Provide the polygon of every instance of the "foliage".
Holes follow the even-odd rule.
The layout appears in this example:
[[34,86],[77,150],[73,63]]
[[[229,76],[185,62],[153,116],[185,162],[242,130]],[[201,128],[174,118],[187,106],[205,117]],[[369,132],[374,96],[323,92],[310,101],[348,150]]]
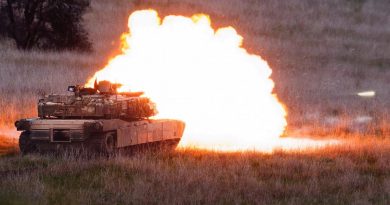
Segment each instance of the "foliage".
[[54,0],[0,0],[0,18],[0,35],[5,35],[14,39],[16,45],[19,49],[28,50],[35,48],[42,49],[62,50],[64,49],[86,51],[91,50],[91,44],[88,39],[88,34],[84,29],[81,23],[83,14],[89,6],[89,1],[65,0],[64,1]]

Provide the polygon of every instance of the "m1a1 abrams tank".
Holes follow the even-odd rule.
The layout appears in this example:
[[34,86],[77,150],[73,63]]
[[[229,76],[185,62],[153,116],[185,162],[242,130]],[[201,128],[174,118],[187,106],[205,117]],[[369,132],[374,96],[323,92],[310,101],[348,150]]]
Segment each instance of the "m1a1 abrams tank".
[[34,152],[54,151],[62,148],[73,147],[96,151],[105,154],[111,154],[120,148],[133,147],[145,145],[171,145],[176,146],[182,136],[185,125],[182,121],[167,119],[148,119],[157,114],[155,104],[146,97],[142,97],[142,92],[117,93],[118,84],[113,84],[107,81],[102,81],[98,83],[95,81],[94,88],[85,88],[81,86],[69,86],[68,89],[72,94],[62,95],[52,94],[46,96],[38,101],[38,118],[22,119],[14,123],[18,131],[22,131],[19,141],[19,145],[20,149],[23,154]]

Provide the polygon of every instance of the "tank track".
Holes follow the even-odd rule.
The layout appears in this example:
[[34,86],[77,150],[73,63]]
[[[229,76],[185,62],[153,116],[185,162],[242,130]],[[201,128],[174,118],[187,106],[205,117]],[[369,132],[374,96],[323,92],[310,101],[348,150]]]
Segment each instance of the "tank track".
[[113,156],[119,153],[132,154],[137,152],[150,151],[157,151],[162,150],[167,151],[174,150],[179,142],[179,139],[167,140],[156,142],[147,143],[120,148],[116,148],[116,133],[112,131],[113,132],[108,132],[102,133],[93,138],[89,138],[89,139],[83,142],[61,143],[52,143],[45,141],[37,141],[31,140],[29,131],[25,131],[21,133],[19,140],[19,145],[20,151],[22,155],[37,153],[43,154],[48,153],[63,153],[64,150],[77,153],[85,153],[96,154],[106,156]]

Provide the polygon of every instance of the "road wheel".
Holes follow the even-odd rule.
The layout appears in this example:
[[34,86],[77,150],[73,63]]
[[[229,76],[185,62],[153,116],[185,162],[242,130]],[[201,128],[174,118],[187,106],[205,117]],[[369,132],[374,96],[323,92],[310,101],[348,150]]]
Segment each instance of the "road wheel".
[[114,155],[117,149],[115,136],[114,133],[110,132],[108,133],[106,133],[102,139],[101,148],[102,153],[108,156],[110,156]]
[[31,139],[29,135],[29,132],[25,131],[23,132],[22,132],[19,138],[19,146],[20,150],[23,155],[34,152],[35,151],[35,147],[33,143],[32,144]]

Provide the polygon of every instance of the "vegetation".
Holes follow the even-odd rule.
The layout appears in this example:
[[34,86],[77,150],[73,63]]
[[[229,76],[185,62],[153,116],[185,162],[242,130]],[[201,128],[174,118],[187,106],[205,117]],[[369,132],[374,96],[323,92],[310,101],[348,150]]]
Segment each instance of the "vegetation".
[[27,50],[35,48],[56,50],[69,49],[87,51],[91,49],[91,43],[89,42],[87,33],[81,25],[82,15],[89,5],[89,1],[79,1],[69,0],[65,1],[43,0],[1,0],[0,3],[0,34],[11,37],[15,41],[17,48]]
[[11,138],[8,136],[0,135],[0,156],[7,155],[11,155],[16,154],[20,151],[19,150],[16,146],[17,142],[17,139],[15,138]]
[[218,153],[186,150],[172,153],[160,152],[139,153],[132,156],[120,156],[112,159],[98,158],[87,159],[68,154],[60,156],[7,156],[0,159],[0,200],[4,204],[388,204],[390,200],[390,140],[375,141],[365,140],[350,141],[349,146],[329,147],[324,150],[290,153],[278,152],[274,154],[246,153]]
[[[200,12],[210,14],[214,27],[233,25],[244,38],[244,47],[251,52],[261,55],[269,63],[273,70],[272,77],[276,83],[275,91],[287,108],[290,130],[307,130],[314,126],[324,135],[337,131],[343,133],[363,133],[382,135],[388,135],[389,126],[387,122],[389,120],[390,96],[387,87],[390,77],[388,52],[390,54],[389,23],[390,2],[384,1],[368,0],[364,1],[332,0],[314,2],[309,0],[295,0],[288,3],[268,0],[240,2],[236,1],[214,1],[200,2],[191,0],[177,1],[123,1],[93,1],[83,17],[86,28],[93,43],[94,53],[77,54],[69,51],[61,52],[43,52],[39,51],[25,52],[14,49],[14,42],[3,40],[0,45],[0,106],[8,111],[0,113],[0,125],[11,127],[17,118],[36,115],[35,106],[36,98],[45,93],[60,92],[69,84],[82,83],[97,70],[105,65],[110,58],[119,52],[121,34],[127,31],[127,17],[133,10],[147,8],[156,8],[162,15],[171,14],[191,15]],[[373,90],[377,92],[375,98],[360,98],[355,93],[366,90]]]
[[[94,48],[93,53],[26,51],[16,50],[15,42],[3,38],[0,43],[0,135],[12,136],[17,139],[17,132],[10,132],[16,119],[36,115],[36,101],[39,96],[52,92],[60,92],[70,84],[84,83],[89,76],[105,65],[110,58],[119,52],[121,34],[126,31],[128,15],[134,10],[142,8],[155,8],[162,14],[180,14],[189,15],[200,12],[210,14],[214,27],[232,25],[244,38],[244,47],[251,52],[261,55],[273,69],[272,77],[276,84],[275,91],[288,110],[288,133],[294,136],[307,134],[316,137],[331,137],[346,138],[346,144],[321,150],[290,153],[278,151],[274,154],[248,153],[218,153],[198,151],[182,151],[173,153],[139,154],[132,156],[121,156],[110,160],[98,158],[88,159],[78,158],[70,155],[58,156],[25,156],[13,155],[18,150],[9,145],[15,145],[15,140],[0,137],[0,152],[9,154],[0,158],[0,202],[7,204],[110,204],[152,203],[235,204],[388,204],[390,200],[390,143],[388,138],[390,134],[390,93],[388,89],[390,74],[390,23],[389,19],[390,1],[382,0],[292,0],[287,2],[280,0],[238,1],[231,0],[221,1],[168,0],[160,1],[109,1],[97,0],[92,2],[83,19]],[[355,93],[373,89],[377,95],[372,98],[360,98]]]

